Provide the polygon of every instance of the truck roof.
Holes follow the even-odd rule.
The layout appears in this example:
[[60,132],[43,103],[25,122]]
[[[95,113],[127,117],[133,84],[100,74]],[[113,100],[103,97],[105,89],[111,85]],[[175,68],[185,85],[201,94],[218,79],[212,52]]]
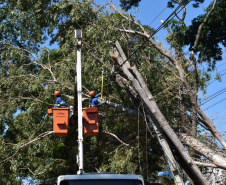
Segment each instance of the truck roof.
[[89,180],[102,179],[129,179],[133,180],[135,179],[143,181],[143,177],[141,175],[129,174],[118,174],[102,173],[86,173],[88,174],[72,175],[62,175],[58,177],[58,181],[61,180],[59,181],[66,180],[87,180],[91,179]]

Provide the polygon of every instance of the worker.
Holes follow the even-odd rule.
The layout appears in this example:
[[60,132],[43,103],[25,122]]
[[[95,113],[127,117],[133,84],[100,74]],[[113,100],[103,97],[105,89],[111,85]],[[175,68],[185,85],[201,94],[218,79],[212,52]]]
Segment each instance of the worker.
[[91,99],[90,100],[91,107],[100,107],[102,104],[98,101],[98,97],[102,94],[102,92],[98,94],[95,94],[95,91],[90,91],[89,94]]
[[61,98],[61,92],[59,91],[55,91],[54,95],[57,97],[54,105],[54,108],[59,108],[68,107],[68,105],[64,102],[63,101]]

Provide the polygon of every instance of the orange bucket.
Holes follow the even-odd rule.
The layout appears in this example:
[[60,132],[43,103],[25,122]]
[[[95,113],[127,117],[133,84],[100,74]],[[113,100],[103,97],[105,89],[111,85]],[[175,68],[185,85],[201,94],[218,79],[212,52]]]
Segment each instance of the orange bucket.
[[88,108],[83,108],[83,121],[84,131],[84,135],[91,136],[97,135],[99,131],[98,114],[98,108],[96,107],[90,107]]
[[69,108],[52,108],[53,112],[53,126],[54,136],[67,136],[68,131],[69,115]]

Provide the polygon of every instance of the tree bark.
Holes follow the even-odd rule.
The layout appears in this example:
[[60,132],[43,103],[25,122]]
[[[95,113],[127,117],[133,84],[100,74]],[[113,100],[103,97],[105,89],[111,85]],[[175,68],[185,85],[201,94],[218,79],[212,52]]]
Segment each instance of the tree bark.
[[211,163],[207,163],[195,161],[196,164],[203,167],[210,167],[217,168],[219,167]]
[[212,161],[212,163],[222,169],[226,170],[226,159],[219,155],[217,153],[210,149],[202,143],[196,139],[183,133],[180,134],[181,141],[188,145],[196,151],[204,156],[211,161]]
[[[128,82],[125,78],[122,77],[118,74],[116,78],[116,82],[117,82],[119,86],[123,88],[134,105],[138,109],[139,113],[144,119],[148,125],[153,127],[153,129],[162,148],[165,158],[165,159],[168,164],[170,168],[171,174],[173,175],[175,183],[177,182],[178,183],[182,185],[183,183],[182,177],[180,176],[180,172],[178,166],[178,165],[175,159],[175,156],[177,156],[177,158],[182,158],[178,155],[178,151],[177,153],[172,151],[172,149],[168,144],[167,140],[169,139],[165,137],[165,133],[164,132],[159,126],[156,122],[152,115],[151,117],[150,114],[146,114],[145,112],[149,112],[147,107],[145,106],[144,108],[142,101],[139,97],[137,93],[135,92],[134,88],[129,85],[124,85],[129,83]],[[185,174],[189,179],[190,179],[186,172]],[[178,164],[181,166],[182,166],[182,164]]]
[[131,67],[129,63],[127,62],[122,62],[126,60],[126,58],[121,48],[115,47],[114,48],[113,52],[111,55],[112,58],[117,61],[120,66],[121,66],[124,73],[127,77],[132,83],[132,85],[148,108],[148,114],[152,114],[161,128],[163,129],[167,136],[171,141],[180,153],[182,157],[183,157],[186,164],[195,178],[196,179],[192,179],[194,182],[194,184],[205,185],[209,184],[200,171],[185,149],[179,139],[175,133],[169,125],[163,114],[162,114],[155,101],[144,80],[138,71],[135,67]]

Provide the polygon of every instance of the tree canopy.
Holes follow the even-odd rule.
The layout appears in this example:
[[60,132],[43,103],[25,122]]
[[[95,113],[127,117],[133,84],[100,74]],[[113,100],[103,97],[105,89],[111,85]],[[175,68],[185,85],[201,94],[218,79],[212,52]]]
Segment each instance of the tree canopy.
[[[153,182],[158,182],[157,172],[164,171],[167,164],[164,153],[156,137],[153,125],[157,125],[166,139],[182,171],[190,181],[199,182],[193,170],[199,170],[192,161],[192,168],[187,166],[185,157],[178,149],[184,145],[188,148],[187,153],[198,161],[204,159],[225,170],[225,166],[220,165],[213,159],[198,148],[192,148],[193,142],[203,142],[203,147],[210,148],[215,156],[219,154],[224,161],[225,140],[200,108],[197,93],[200,89],[204,89],[209,78],[209,72],[198,68],[196,63],[208,63],[212,71],[216,62],[222,59],[222,53],[221,44],[225,47],[225,36],[224,32],[225,22],[225,2],[221,0],[213,3],[206,9],[206,13],[194,19],[191,26],[186,26],[182,19],[173,19],[164,26],[170,31],[166,39],[171,46],[169,51],[149,35],[155,32],[153,28],[141,24],[129,15],[121,12],[111,3],[109,7],[99,5],[92,1],[51,1],[47,0],[35,1],[15,1],[7,0],[2,3],[0,18],[1,23],[0,44],[1,48],[0,69],[0,129],[1,133],[0,142],[0,162],[1,184],[20,184],[24,178],[34,183],[49,183],[55,181],[58,176],[64,174],[76,174],[78,167],[76,163],[77,147],[77,126],[76,113],[70,120],[68,137],[61,138],[52,136],[52,117],[47,116],[47,108],[52,107],[54,103],[54,90],[60,90],[64,101],[69,105],[74,105],[76,73],[76,60],[74,30],[81,29],[83,34],[82,45],[82,65],[83,107],[88,107],[88,94],[89,90],[101,91],[101,75],[104,71],[104,89],[100,133],[96,136],[84,138],[85,171],[90,172],[136,173],[143,175],[146,180]],[[218,146],[214,143],[208,143],[204,133],[199,131],[197,125],[203,128],[220,142],[222,146]],[[121,1],[121,5],[125,10],[138,5],[139,1]],[[42,46],[48,38],[52,44],[55,43],[60,47],[52,50]],[[130,59],[121,63],[123,58],[115,45],[116,41],[119,42],[125,55]],[[163,180],[165,184],[173,184],[172,179],[166,176]],[[172,140],[167,130],[171,131],[176,140]],[[184,50],[189,45],[191,52]],[[156,105],[156,110],[151,109],[151,105]],[[168,125],[166,130],[163,125]],[[199,0],[194,2],[203,3]]]

